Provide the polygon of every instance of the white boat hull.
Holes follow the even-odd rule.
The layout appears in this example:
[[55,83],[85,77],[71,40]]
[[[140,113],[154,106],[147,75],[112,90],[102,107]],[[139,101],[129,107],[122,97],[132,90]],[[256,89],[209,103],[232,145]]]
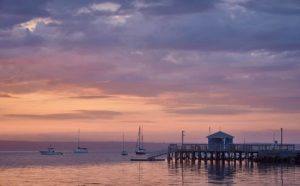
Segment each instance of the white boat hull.
[[135,151],[136,155],[145,155],[146,154],[146,150],[144,149],[140,149]]
[[88,149],[86,148],[78,148],[74,150],[73,153],[81,154],[84,153],[88,153]]

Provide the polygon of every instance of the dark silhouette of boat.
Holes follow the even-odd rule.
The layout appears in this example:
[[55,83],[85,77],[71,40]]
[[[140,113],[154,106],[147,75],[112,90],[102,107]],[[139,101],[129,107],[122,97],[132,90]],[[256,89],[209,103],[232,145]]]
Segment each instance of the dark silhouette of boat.
[[55,148],[50,145],[47,149],[48,150],[41,150],[40,153],[42,155],[63,155],[63,153],[61,152],[55,151]]
[[123,156],[127,156],[128,154],[128,153],[125,149],[125,145],[124,136],[124,132],[123,135],[123,146],[122,144],[123,148],[121,154]]
[[144,155],[146,154],[146,150],[143,145],[143,130],[142,132],[140,125],[139,127],[138,136],[137,140],[136,147],[135,151],[136,155]]
[[80,147],[80,128],[78,131],[78,142],[77,147],[78,148],[74,149],[73,153],[79,154],[84,153],[88,153],[88,148],[82,147]]

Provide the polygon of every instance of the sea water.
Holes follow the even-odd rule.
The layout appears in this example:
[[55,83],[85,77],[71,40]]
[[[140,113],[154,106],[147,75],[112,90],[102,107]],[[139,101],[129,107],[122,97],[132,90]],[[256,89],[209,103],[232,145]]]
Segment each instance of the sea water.
[[207,165],[203,162],[177,164],[174,162],[131,162],[130,158],[135,155],[131,153],[127,156],[120,156],[120,149],[104,151],[106,149],[98,150],[88,149],[91,151],[87,154],[73,154],[72,151],[63,151],[64,155],[53,156],[41,155],[36,151],[0,151],[0,186],[53,186],[57,185],[61,186],[108,185],[209,185],[300,185],[300,166],[289,164],[273,164],[241,163],[237,162],[225,163],[208,162]]

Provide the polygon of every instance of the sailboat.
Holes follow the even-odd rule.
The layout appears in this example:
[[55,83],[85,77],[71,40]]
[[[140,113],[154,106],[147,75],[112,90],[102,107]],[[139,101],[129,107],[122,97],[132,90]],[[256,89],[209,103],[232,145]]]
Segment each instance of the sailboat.
[[40,153],[42,155],[64,155],[62,154],[64,153],[55,151],[55,148],[50,145],[47,149],[48,150],[41,150]]
[[122,156],[127,156],[128,154],[128,153],[125,149],[124,135],[124,132],[123,134],[123,149],[121,153]]
[[137,140],[136,147],[135,151],[136,155],[142,155],[146,154],[146,150],[143,146],[143,130],[142,132],[140,125],[139,127],[138,136]]
[[80,147],[80,128],[78,131],[78,139],[77,144],[78,142],[77,147],[78,148],[74,149],[73,153],[78,153],[76,154],[84,153],[88,153],[88,148]]

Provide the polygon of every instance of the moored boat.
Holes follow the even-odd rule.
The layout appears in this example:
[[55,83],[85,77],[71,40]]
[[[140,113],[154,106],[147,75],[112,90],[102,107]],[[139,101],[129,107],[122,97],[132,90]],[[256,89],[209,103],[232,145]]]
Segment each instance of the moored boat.
[[121,152],[122,157],[123,156],[127,156],[128,154],[128,152],[124,150]]
[[88,153],[88,148],[82,147],[80,147],[80,128],[78,131],[78,135],[77,148],[73,150],[73,153],[80,154],[84,153]]
[[146,149],[144,148],[143,141],[143,131],[142,131],[140,126],[139,125],[138,137],[136,145],[136,147],[135,151],[136,155],[145,155],[146,153]]
[[127,156],[128,154],[128,153],[125,149],[125,145],[124,136],[124,132],[123,135],[123,148],[121,154],[123,156]]
[[88,153],[88,148],[81,147],[77,147],[76,150],[75,148],[73,152],[76,153]]
[[46,150],[41,150],[40,153],[42,155],[63,155],[63,153],[61,152],[55,151],[55,149],[53,146],[52,148],[50,144],[50,147]]

